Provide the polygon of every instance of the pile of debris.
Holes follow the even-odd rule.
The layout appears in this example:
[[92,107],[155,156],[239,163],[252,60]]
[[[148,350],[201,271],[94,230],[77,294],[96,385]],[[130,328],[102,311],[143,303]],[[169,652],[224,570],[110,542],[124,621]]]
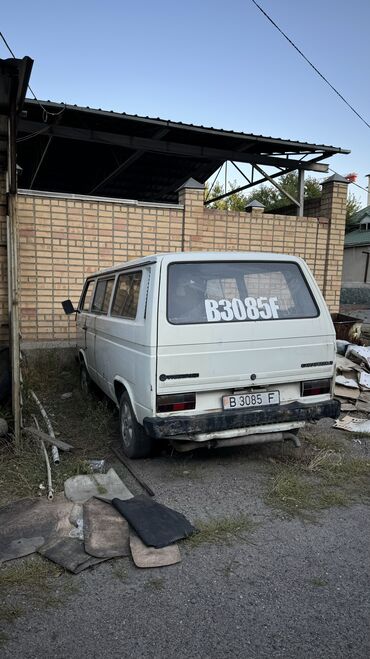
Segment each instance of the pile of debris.
[[142,568],[162,567],[180,562],[181,556],[177,542],[197,531],[182,514],[163,505],[145,495],[133,496],[114,470],[110,469],[106,474],[97,473],[72,477],[65,481],[63,494],[56,495],[52,500],[28,498],[10,503],[0,509],[0,562],[18,558],[36,552],[73,573],[77,574],[89,566],[117,557],[131,555],[135,566]]
[[370,413],[370,347],[353,344],[347,341],[339,341],[338,339],[337,344],[336,374],[334,394],[337,399],[341,402],[341,410],[344,412],[358,412],[362,413],[361,418],[348,415],[341,419],[336,421],[335,426],[344,430],[359,432],[370,432],[370,422],[363,415]]

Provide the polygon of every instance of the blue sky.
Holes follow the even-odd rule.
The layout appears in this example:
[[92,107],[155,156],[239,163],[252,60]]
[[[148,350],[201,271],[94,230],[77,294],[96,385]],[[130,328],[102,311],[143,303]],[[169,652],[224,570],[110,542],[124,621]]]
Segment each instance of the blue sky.
[[[370,172],[370,130],[345,106],[273,27],[249,0],[189,0],[185,3],[166,0],[128,2],[124,0],[47,2],[19,0],[15,3],[5,3],[2,8],[1,29],[18,58],[29,54],[35,61],[30,83],[39,99],[49,99],[242,131],[334,145],[352,149],[349,156],[337,156],[331,159],[331,166],[343,175],[355,170],[358,174],[358,183],[366,187],[365,175]],[[365,0],[259,0],[260,4],[347,99],[370,122],[370,98],[368,37],[370,21],[370,1]],[[366,193],[350,185],[362,203],[366,203]],[[5,46],[0,44],[0,57],[8,57]]]

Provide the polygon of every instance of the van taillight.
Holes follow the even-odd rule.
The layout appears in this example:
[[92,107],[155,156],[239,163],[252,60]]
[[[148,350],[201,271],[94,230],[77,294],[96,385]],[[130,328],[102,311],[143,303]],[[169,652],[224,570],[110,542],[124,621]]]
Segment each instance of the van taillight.
[[191,409],[195,409],[195,405],[196,399],[195,393],[188,393],[186,394],[165,395],[157,396],[157,412],[171,412],[187,410]]
[[307,396],[320,395],[330,393],[331,387],[331,383],[330,379],[318,379],[320,380],[315,380],[302,382],[301,391],[302,391],[301,396]]

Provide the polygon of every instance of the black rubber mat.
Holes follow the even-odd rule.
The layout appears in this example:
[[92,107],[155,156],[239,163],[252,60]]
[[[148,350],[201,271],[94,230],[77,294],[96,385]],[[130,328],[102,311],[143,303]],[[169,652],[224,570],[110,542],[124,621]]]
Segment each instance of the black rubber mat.
[[147,546],[161,548],[187,537],[193,534],[196,530],[185,517],[184,515],[153,500],[144,495],[140,495],[127,500],[113,499],[112,504],[123,516],[135,530],[137,534]]
[[64,495],[56,495],[52,502],[46,499],[26,498],[12,502],[0,508],[0,562],[25,556],[34,552],[53,535],[67,535],[74,528],[69,519],[74,506],[72,502],[66,500]]

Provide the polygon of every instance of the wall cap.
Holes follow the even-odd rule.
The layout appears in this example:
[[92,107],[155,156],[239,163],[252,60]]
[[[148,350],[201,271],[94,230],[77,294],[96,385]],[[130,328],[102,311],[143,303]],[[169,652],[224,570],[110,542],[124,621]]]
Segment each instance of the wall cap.
[[18,189],[18,195],[24,197],[38,197],[83,202],[95,203],[128,205],[152,208],[164,208],[181,210],[185,207],[181,204],[154,202],[149,202],[137,200],[106,197],[102,197],[69,193],[58,193],[45,191],[22,189]]
[[252,200],[250,203],[249,202],[245,208],[245,212],[246,211],[249,209],[257,208],[258,209],[264,209],[265,207],[264,205],[257,200]]
[[348,185],[349,181],[344,177],[336,173],[332,175],[332,176],[320,183],[323,186],[329,183],[342,183]]
[[177,192],[184,189],[193,189],[204,190],[205,186],[205,185],[201,183],[194,179],[194,178],[190,177],[176,190]]

